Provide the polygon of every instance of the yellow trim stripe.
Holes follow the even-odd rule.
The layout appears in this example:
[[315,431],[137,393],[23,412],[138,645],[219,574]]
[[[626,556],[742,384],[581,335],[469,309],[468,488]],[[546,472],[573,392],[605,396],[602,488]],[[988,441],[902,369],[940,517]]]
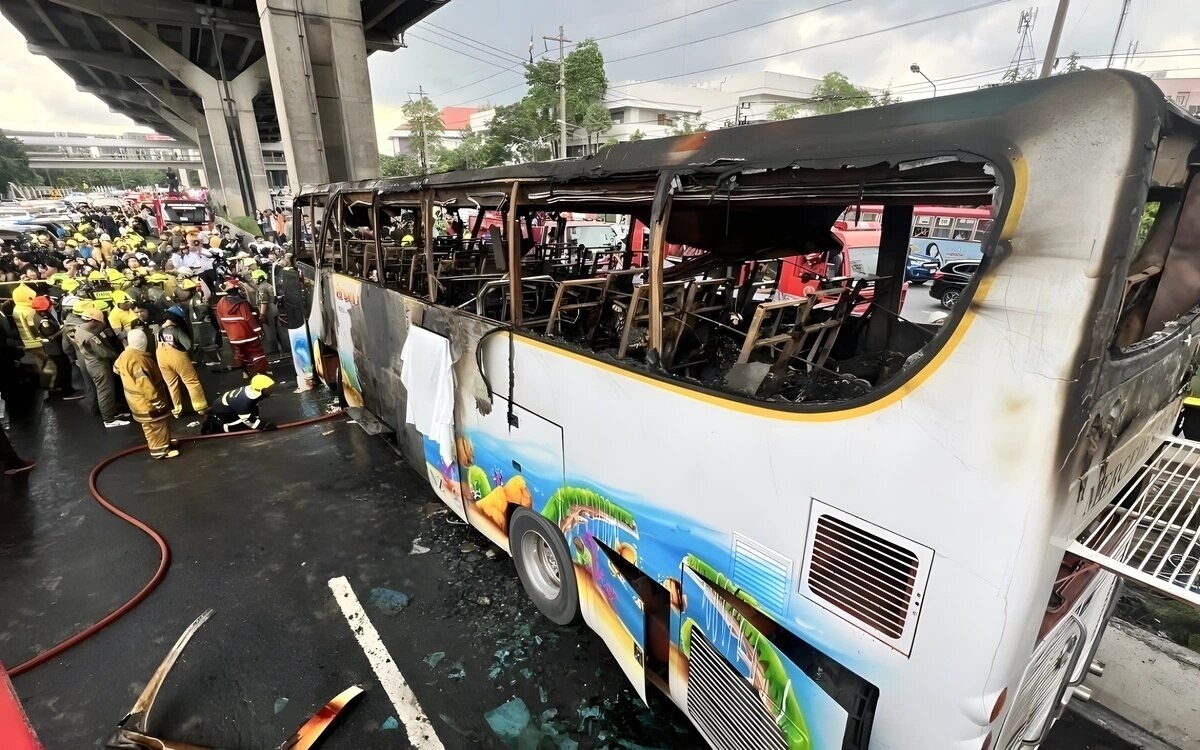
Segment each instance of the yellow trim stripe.
[[[963,338],[976,316],[972,309],[968,309],[948,340],[934,357],[905,383],[886,395],[870,403],[853,408],[824,412],[796,412],[748,403],[715,395],[661,380],[640,372],[588,357],[565,348],[556,346],[517,331],[516,336],[531,346],[585,363],[617,375],[633,378],[677,395],[753,416],[787,421],[818,422],[840,421],[868,415],[890,406],[917,388],[934,373],[951,355]],[[976,299],[984,299],[991,284],[991,279],[983,279],[979,286]]]
[[1184,399],[1184,405],[1190,407],[1200,406],[1200,397],[1192,396]]

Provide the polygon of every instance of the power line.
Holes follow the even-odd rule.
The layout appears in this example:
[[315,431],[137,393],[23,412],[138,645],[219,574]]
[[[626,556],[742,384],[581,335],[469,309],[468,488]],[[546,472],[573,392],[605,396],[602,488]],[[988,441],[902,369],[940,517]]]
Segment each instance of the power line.
[[600,41],[644,30],[700,14],[741,1],[739,0],[725,0],[725,1],[693,11],[687,12],[673,17],[649,24],[645,24],[603,36],[595,37],[591,37],[592,41]]
[[[738,2],[743,0],[725,0],[719,3],[648,24],[641,25],[598,37],[590,37],[589,40],[597,42],[644,30],[682,19],[697,15]],[[476,101],[480,101],[515,88],[521,84],[515,84],[482,96],[451,106],[459,106]],[[496,77],[497,73],[441,93],[440,96],[470,87],[489,79]],[[578,43],[565,44],[566,48],[577,46]],[[536,56],[541,57],[547,53],[543,51]],[[425,25],[435,26],[426,20]],[[511,69],[515,70],[516,65]]]
[[493,60],[487,59],[470,54],[454,47],[448,46],[444,43],[425,38],[409,30],[405,35],[423,41],[447,51],[497,67],[504,68],[504,65]]
[[524,58],[520,55],[513,54],[497,47],[493,47],[486,42],[482,42],[473,38],[448,29],[426,20],[423,26],[430,26],[431,31],[435,29],[445,32],[442,36],[447,34],[454,35],[450,38],[461,38],[461,40],[475,44],[480,47],[486,47],[504,58],[510,58],[517,62],[524,62]]
[[[755,62],[759,62],[801,52],[827,47],[849,41],[853,41],[958,15],[1004,4],[1011,0],[990,0],[986,2],[960,9],[950,11],[924,18],[893,25],[888,27],[802,47],[782,52],[750,58],[731,63],[665,76],[643,80],[635,83],[654,82],[725,69]],[[632,84],[619,84],[609,88],[621,88]]]
[[631,59],[642,57],[723,37],[776,23],[851,2],[854,0],[835,0],[824,5],[755,24],[709,36],[665,47],[612,59],[606,61],[606,64],[619,62]]

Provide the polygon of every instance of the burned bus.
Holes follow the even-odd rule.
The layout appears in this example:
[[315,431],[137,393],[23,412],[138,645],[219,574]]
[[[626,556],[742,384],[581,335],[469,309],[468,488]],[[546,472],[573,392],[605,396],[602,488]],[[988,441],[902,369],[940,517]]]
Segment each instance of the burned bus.
[[[1200,126],[1140,75],[1101,70],[912,103],[612,146],[589,158],[307,188],[295,201],[296,221],[321,225],[311,247],[317,286],[309,325],[325,353],[323,371],[365,418],[392,430],[403,453],[452,511],[513,556],[518,577],[542,613],[560,624],[581,618],[601,637],[638,693],[661,689],[716,748],[987,750],[1037,746],[1069,699],[1080,694],[1123,576],[1197,605],[1197,447],[1170,435],[1200,344]],[[898,315],[915,206],[977,206],[990,216],[979,268],[942,327],[923,325]],[[879,255],[872,274],[825,278],[803,297],[777,295],[780,259],[839,251],[829,229],[848,208],[881,205]],[[623,214],[650,228],[649,252],[634,254],[629,241],[595,249],[532,239],[531,216]],[[504,217],[484,231],[446,235],[437,220],[470,208]],[[936,476],[911,478],[912,456],[937,456]],[[667,260],[668,243],[690,247],[687,257]]]

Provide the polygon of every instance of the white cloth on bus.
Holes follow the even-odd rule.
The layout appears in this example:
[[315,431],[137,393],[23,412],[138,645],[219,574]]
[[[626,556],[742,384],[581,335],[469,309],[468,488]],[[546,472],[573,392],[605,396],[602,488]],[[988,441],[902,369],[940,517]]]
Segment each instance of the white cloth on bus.
[[442,460],[447,463],[453,459],[454,433],[454,397],[455,385],[449,339],[415,325],[410,325],[401,353],[402,366],[401,381],[407,392],[406,422],[413,424],[419,432],[437,443]]

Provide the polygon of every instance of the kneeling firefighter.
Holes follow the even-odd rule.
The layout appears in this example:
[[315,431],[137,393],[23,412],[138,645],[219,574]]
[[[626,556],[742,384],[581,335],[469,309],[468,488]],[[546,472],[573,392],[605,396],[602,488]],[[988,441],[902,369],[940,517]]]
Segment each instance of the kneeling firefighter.
[[259,415],[259,402],[273,392],[276,383],[268,376],[260,374],[252,377],[249,385],[224,393],[213,404],[205,419],[202,429],[202,434],[227,433],[251,430],[270,431],[275,429],[275,424],[262,420]]

